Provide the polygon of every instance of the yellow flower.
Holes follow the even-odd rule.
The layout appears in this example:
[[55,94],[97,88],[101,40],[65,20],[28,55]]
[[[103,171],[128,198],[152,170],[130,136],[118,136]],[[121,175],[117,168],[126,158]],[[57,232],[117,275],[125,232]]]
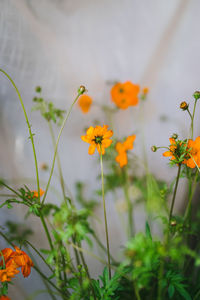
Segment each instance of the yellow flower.
[[83,113],[87,113],[90,109],[92,102],[92,98],[90,96],[83,94],[85,95],[80,96],[78,102],[78,104]]
[[88,128],[85,136],[81,136],[81,139],[85,142],[89,143],[90,145],[88,151],[88,152],[90,155],[94,154],[96,147],[100,155],[102,153],[104,156],[105,152],[105,148],[109,147],[111,145],[112,141],[110,138],[112,137],[113,133],[113,131],[112,130],[108,130],[108,125],[103,125],[103,127],[101,126],[97,126],[95,127],[91,126]]

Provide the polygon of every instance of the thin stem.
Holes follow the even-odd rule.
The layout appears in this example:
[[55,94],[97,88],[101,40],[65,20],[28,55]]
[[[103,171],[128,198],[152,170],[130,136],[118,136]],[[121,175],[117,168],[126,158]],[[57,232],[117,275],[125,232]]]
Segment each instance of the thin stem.
[[48,241],[51,249],[52,251],[54,249],[51,237],[47,226],[44,218],[43,215],[40,215],[40,218],[44,228],[45,232],[47,236]]
[[196,107],[197,101],[197,99],[195,99],[195,101],[193,111],[191,122],[191,138],[193,139],[194,124],[194,119]]
[[169,216],[169,225],[170,223],[173,211],[175,201],[177,189],[179,181],[181,168],[181,164],[179,164],[178,167],[178,171],[177,175],[176,180],[174,191],[171,205]]
[[190,214],[191,210],[191,206],[193,197],[196,187],[198,175],[198,171],[199,172],[197,168],[194,181],[191,187],[190,186],[190,191],[188,205],[187,205],[184,217],[185,221],[186,220]]
[[26,243],[38,254],[43,261],[48,267],[51,271],[52,272],[54,273],[54,271],[51,266],[47,263],[45,259],[41,254],[33,245],[33,243],[32,245],[29,241],[25,240]]
[[[96,234],[93,235],[93,236],[95,240],[99,246],[103,251],[107,253],[107,249],[106,248],[100,240]],[[118,262],[114,259],[112,255],[110,253],[110,257],[113,263],[114,264],[118,264]]]
[[33,268],[38,272],[43,279],[44,279],[58,291],[62,296],[63,298],[67,300],[68,298],[68,297],[64,295],[62,291],[51,281],[50,282],[49,278],[44,275],[39,269],[39,267],[38,269],[35,265]]
[[55,163],[57,152],[59,142],[62,132],[67,121],[74,105],[77,101],[79,97],[82,93],[78,92],[78,94],[75,99],[71,105],[65,118],[66,119],[64,119],[59,132],[55,146],[54,155],[51,169],[50,174],[47,185],[46,186],[45,192],[43,198],[42,203],[43,205],[46,198],[50,183],[54,169]]
[[31,126],[29,122],[28,118],[23,101],[19,91],[17,87],[12,79],[4,70],[0,69],[0,73],[1,71],[9,80],[13,86],[17,94],[21,104],[24,114],[28,128],[31,141],[34,158],[35,164],[36,177],[37,183],[38,196],[40,202],[40,188],[39,177],[38,166],[36,153],[35,148],[33,136],[31,129]]
[[137,300],[141,300],[141,298],[137,287],[135,283],[136,282],[133,282],[134,288],[135,293]]
[[[80,256],[84,267],[86,271],[88,279],[90,283],[93,296],[95,300],[96,300],[96,297],[95,292],[93,287],[92,282],[89,271],[88,267],[85,261],[85,259],[83,253],[84,252],[80,252]],[[81,249],[81,243],[78,243],[78,244]]]
[[123,188],[128,210],[128,236],[129,238],[133,236],[134,235],[133,220],[133,206],[131,202],[130,195],[129,197],[128,184],[128,176],[127,171],[125,168],[126,176],[126,183],[125,183]]
[[101,171],[102,187],[102,195],[103,205],[104,215],[105,227],[106,237],[107,249],[108,263],[109,275],[109,279],[111,279],[111,274],[110,257],[109,243],[108,230],[107,222],[106,209],[105,199],[104,186],[104,181],[103,166],[102,151],[101,149],[100,156],[100,161]]
[[[66,204],[67,206],[68,204],[66,200],[65,186],[62,170],[60,160],[58,153],[57,154],[57,163],[59,175],[61,187],[63,195],[64,200]],[[56,145],[56,141],[52,125],[50,121],[48,123],[51,136],[54,148],[55,151]]]

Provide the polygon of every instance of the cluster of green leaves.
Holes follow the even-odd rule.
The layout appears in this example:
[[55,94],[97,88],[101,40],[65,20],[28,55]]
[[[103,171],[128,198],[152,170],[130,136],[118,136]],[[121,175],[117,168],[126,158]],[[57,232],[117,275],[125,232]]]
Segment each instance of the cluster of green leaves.
[[190,157],[188,153],[189,153],[190,149],[187,149],[188,140],[187,139],[181,140],[180,141],[177,137],[171,144],[169,147],[171,152],[174,157],[174,159],[170,161],[170,165],[174,166],[172,165],[182,164],[185,159]]
[[48,102],[43,99],[40,94],[42,90],[41,87],[36,87],[36,92],[39,93],[39,96],[35,96],[32,101],[36,103],[34,107],[33,106],[32,111],[39,110],[42,116],[49,122],[49,121],[53,121],[55,123],[61,124],[63,120],[64,116],[64,115],[66,111],[64,110],[59,109],[54,106],[53,102]]
[[157,276],[161,255],[161,250],[162,244],[158,241],[153,241],[151,235],[146,235],[142,233],[138,233],[135,237],[128,241],[125,253],[129,263],[133,267],[131,272],[132,278],[136,283],[139,289],[149,287],[150,283],[153,278]]
[[86,209],[82,209],[78,210],[73,206],[67,206],[64,204],[62,204],[60,210],[54,214],[53,222],[54,222],[56,229],[56,230],[60,237],[64,242],[69,242],[67,241],[71,238],[75,239],[78,243],[82,241],[82,240],[86,240],[91,246],[92,242],[88,235],[94,234],[93,233],[93,231],[90,226],[88,220],[88,218],[90,214],[90,210]]

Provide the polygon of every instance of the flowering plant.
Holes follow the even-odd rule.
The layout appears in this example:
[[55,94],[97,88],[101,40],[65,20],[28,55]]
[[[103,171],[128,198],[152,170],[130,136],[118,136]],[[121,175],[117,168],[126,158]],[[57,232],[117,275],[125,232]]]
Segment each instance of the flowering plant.
[[[80,86],[75,99],[68,110],[59,109],[51,102],[47,102],[42,96],[42,89],[37,86],[33,110],[39,111],[48,124],[54,148],[52,163],[49,170],[47,165],[43,164],[41,168],[49,173],[46,184],[41,184],[33,133],[25,107],[18,89],[12,79],[4,70],[0,70],[10,81],[17,93],[22,107],[27,124],[34,157],[36,189],[32,189],[23,182],[20,187],[11,186],[8,180],[0,179],[0,188],[2,189],[0,207],[13,208],[13,205],[24,205],[27,209],[26,217],[32,215],[40,221],[46,235],[48,245],[47,249],[38,249],[31,241],[32,230],[23,225],[20,231],[20,225],[13,222],[7,222],[4,230],[1,225],[0,234],[5,242],[5,247],[0,250],[0,300],[9,299],[9,286],[16,275],[21,272],[23,276],[31,278],[31,272],[37,272],[45,284],[46,291],[52,299],[87,300],[108,300],[117,299],[156,300],[174,299],[196,300],[200,299],[200,282],[199,271],[200,259],[199,254],[200,244],[199,240],[200,212],[194,201],[194,195],[200,180],[200,137],[193,138],[196,106],[200,96],[200,91],[193,94],[194,104],[191,111],[185,101],[181,103],[180,108],[189,114],[191,121],[189,138],[184,137],[180,139],[176,133],[170,137],[170,145],[165,147],[152,146],[152,152],[165,148],[163,156],[169,158],[171,166],[177,169],[177,176],[171,185],[158,179],[150,172],[146,160],[142,165],[144,172],[138,172],[140,159],[136,156],[134,147],[138,142],[138,132],[128,132],[124,138],[118,138],[112,120],[114,114],[127,109],[134,109],[138,105],[144,105],[148,95],[148,88],[141,89],[139,85],[128,81],[124,83],[115,83],[111,89],[111,96],[112,104],[99,106],[107,117],[107,126],[96,121],[94,125],[89,124],[86,133],[80,134],[82,141],[89,144],[88,152],[92,160],[95,150],[98,158],[101,183],[101,189],[95,191],[93,199],[87,199],[84,194],[84,182],[76,182],[76,199],[74,200],[65,183],[60,159],[58,151],[58,145],[65,125],[76,102],[83,113],[89,113],[95,103],[90,95],[86,94],[85,86]],[[107,212],[108,194],[112,195],[125,233],[126,239],[122,249],[116,252],[121,252],[121,260],[110,244],[109,214]],[[56,162],[58,168],[60,185],[62,193],[62,203],[58,205],[47,201],[48,193]],[[183,213],[175,214],[174,209],[180,179],[185,178],[188,185],[187,201]],[[97,233],[93,222],[96,217],[97,207],[103,210],[103,216],[105,232],[105,239],[101,240]],[[137,232],[134,217],[138,206],[143,207],[146,213],[145,227],[144,232]],[[91,265],[86,262],[89,256],[98,261],[102,264],[102,274],[91,274]],[[154,222],[160,229],[160,237],[154,237],[152,228]],[[95,247],[102,250],[102,256],[93,253],[90,248]],[[59,126],[59,132],[56,139],[53,126]],[[38,267],[36,255],[42,262]],[[9,195],[3,191],[10,191]],[[46,272],[44,266],[48,268]]]

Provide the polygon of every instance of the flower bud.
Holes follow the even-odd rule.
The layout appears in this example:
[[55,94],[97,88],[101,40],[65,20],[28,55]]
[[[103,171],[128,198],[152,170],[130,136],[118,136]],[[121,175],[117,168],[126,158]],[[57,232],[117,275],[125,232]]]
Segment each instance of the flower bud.
[[180,108],[181,109],[184,111],[187,110],[189,106],[187,102],[183,101],[182,103],[181,101]]
[[155,145],[151,147],[152,152],[156,152],[157,151],[157,147]]
[[177,139],[178,138],[178,134],[174,133],[171,137],[173,139]]
[[193,97],[196,99],[194,100],[198,100],[200,97],[200,91],[195,91],[195,94],[194,92]]
[[174,227],[175,226],[177,225],[176,220],[171,220],[170,225]]
[[41,93],[42,89],[40,86],[37,86],[35,89],[35,90],[37,93]]
[[86,91],[86,90],[85,86],[81,85],[78,90],[78,94],[81,95],[85,93]]

